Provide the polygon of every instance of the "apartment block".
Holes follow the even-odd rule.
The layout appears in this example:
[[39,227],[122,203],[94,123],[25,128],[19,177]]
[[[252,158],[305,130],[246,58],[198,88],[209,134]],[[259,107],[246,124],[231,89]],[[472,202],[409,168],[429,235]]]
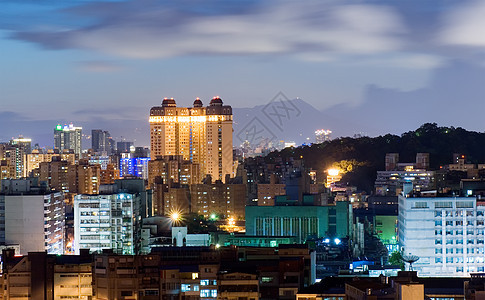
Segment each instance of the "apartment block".
[[76,195],[74,198],[74,243],[73,247],[76,255],[80,253],[81,249],[89,249],[89,251],[101,251],[104,249],[112,249],[115,253],[124,254],[134,254],[134,228],[135,218],[134,210],[133,195],[125,193],[118,193],[109,195]]
[[474,197],[447,197],[425,198],[408,198],[399,196],[398,234],[399,244],[405,256],[416,255],[419,259],[413,265],[413,269],[417,271],[419,276],[468,276],[472,273],[479,272],[484,272],[485,244],[485,202]]
[[30,180],[14,179],[16,180],[2,180],[0,196],[0,242],[8,244],[19,244],[22,255],[32,251],[46,251],[50,254],[64,254],[64,235],[65,213],[64,195],[60,192],[51,192],[45,187],[40,187]]

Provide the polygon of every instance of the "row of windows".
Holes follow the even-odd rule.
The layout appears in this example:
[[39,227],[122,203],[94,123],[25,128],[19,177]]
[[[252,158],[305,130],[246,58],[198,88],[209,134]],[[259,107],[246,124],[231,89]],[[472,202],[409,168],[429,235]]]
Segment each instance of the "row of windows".
[[[461,220],[457,221],[445,221],[445,225],[447,226],[451,226],[455,225],[456,226],[463,226],[464,224],[468,226],[474,226],[475,222],[472,220],[466,221],[466,223],[465,223]],[[476,223],[477,226],[481,226],[485,225],[485,224],[484,220],[477,220]],[[436,220],[435,222],[435,226],[442,226],[443,224],[444,223],[440,220]]]
[[[463,257],[446,257],[446,263],[464,263],[465,261],[468,263],[483,263],[484,260],[483,257],[476,257],[478,258],[472,257],[467,257],[466,261]],[[443,262],[443,258],[441,257],[436,257],[435,259],[435,263],[441,263]]]
[[[464,253],[464,249],[461,247],[459,248],[447,248],[446,251],[447,254],[454,254],[452,253],[458,254],[462,254]],[[482,248],[477,248],[471,247],[473,248],[467,248],[466,254],[474,254],[475,252],[478,254],[482,254],[484,253],[484,249]],[[435,250],[435,254],[441,254],[443,253],[443,249],[441,248],[436,248]]]
[[[472,210],[460,210],[454,211],[448,210],[444,211],[440,210],[436,210],[438,211],[435,211],[435,217],[440,217],[444,216],[447,217],[451,217],[455,216],[456,217],[471,216],[475,216],[475,212]],[[476,211],[476,216],[478,217],[485,216],[485,215],[484,211],[480,210]]]
[[[456,243],[457,244],[464,244],[464,240],[462,239],[458,239],[454,241],[453,239],[446,239],[446,244],[449,245]],[[466,244],[475,244],[475,240],[473,239],[467,239],[466,242]],[[477,239],[476,242],[476,244],[484,244],[484,239]],[[435,242],[435,244],[440,244],[440,246],[443,242],[443,240],[441,239],[436,239]]]
[[[442,231],[444,230],[439,229],[435,230],[435,235],[442,235],[443,231],[447,235],[454,235],[452,234],[459,235],[463,235],[464,231],[462,230],[455,230],[457,231],[452,230],[448,230]],[[475,233],[475,230],[471,229],[465,231],[467,235],[474,235]],[[484,235],[485,231],[484,229],[478,229],[476,232],[477,235]]]

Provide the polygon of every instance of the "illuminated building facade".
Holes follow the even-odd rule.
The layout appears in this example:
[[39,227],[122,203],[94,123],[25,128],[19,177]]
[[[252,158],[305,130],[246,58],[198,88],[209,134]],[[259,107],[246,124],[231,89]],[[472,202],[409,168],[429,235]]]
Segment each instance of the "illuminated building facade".
[[100,179],[100,175],[101,169],[99,165],[90,165],[87,160],[81,160],[78,165],[70,165],[68,168],[68,184],[70,193],[87,194],[99,194]]
[[51,162],[53,159],[53,157],[60,157],[61,160],[66,161],[71,165],[75,164],[76,160],[76,154],[71,150],[65,150],[61,152],[57,149],[49,149],[45,154],[37,149],[33,149],[31,153],[26,155],[25,164],[25,170],[26,176],[29,176],[32,171],[40,167],[40,163],[45,162]]
[[191,211],[208,218],[210,215],[214,214],[220,217],[239,219],[244,219],[245,208],[247,196],[246,185],[242,184],[224,184],[218,180],[216,183],[208,184],[198,184],[190,185],[191,203]]
[[81,249],[90,249],[91,252],[106,249],[113,249],[113,253],[134,255],[134,210],[133,195],[125,193],[117,193],[119,194],[101,195],[78,195],[74,197],[74,248],[75,254],[79,254]]
[[116,181],[115,180],[119,179],[119,171],[115,165],[111,163],[108,163],[105,170],[101,168],[100,175],[100,184],[112,184]]
[[0,144],[0,161],[3,161],[3,165],[9,167],[9,178],[13,179],[18,178],[25,177],[25,167],[24,169],[25,161],[25,152],[24,148],[20,145],[15,145],[4,143]]
[[433,189],[436,187],[435,180],[435,171],[426,171],[429,167],[429,153],[417,153],[415,162],[399,162],[399,153],[387,153],[385,159],[386,171],[377,171],[377,177],[375,183],[376,195],[397,195],[404,191],[406,186],[416,191],[424,191]]
[[148,163],[151,159],[148,157],[137,157],[133,158],[120,158],[120,167],[119,169],[121,178],[128,176],[133,176],[145,179],[148,179]]
[[48,185],[52,190],[61,191],[65,193],[70,193],[68,175],[68,170],[70,165],[69,162],[63,160],[59,157],[52,157],[52,161],[48,162],[41,162],[39,165],[39,179],[48,183]]
[[149,172],[148,181],[150,186],[153,185],[157,177],[161,178],[165,184],[174,183],[179,183],[184,185],[189,184],[194,184],[199,183],[202,179],[199,174],[199,165],[183,159],[183,157],[178,155],[169,155],[165,156],[162,156],[148,162]]
[[151,156],[154,160],[157,156],[172,155],[181,155],[184,160],[189,160],[199,165],[201,175],[210,174],[213,180],[225,180],[226,175],[233,177],[233,173],[232,122],[232,106],[223,105],[223,101],[218,97],[214,97],[208,106],[204,108],[201,99],[194,100],[193,107],[189,108],[177,107],[175,100],[166,98],[162,101],[162,106],[151,107],[149,122],[150,122]]
[[80,155],[82,150],[81,144],[82,132],[82,127],[76,127],[71,124],[63,126],[59,124],[55,127],[54,132],[54,148],[59,149],[61,152],[65,149],[73,149],[75,154]]
[[478,272],[483,273],[485,269],[485,202],[473,197],[435,197],[417,198],[399,196],[398,236],[399,244],[403,253],[417,255],[420,259],[413,264],[413,269],[421,276],[468,276],[472,273]]
[[14,256],[12,249],[8,249],[4,256],[3,281],[3,299],[37,299],[35,298],[56,300],[67,299],[93,299],[92,286],[92,279],[93,281],[91,262],[92,257],[88,255],[72,256],[74,255],[54,255],[43,252],[31,252],[27,255],[22,257]]

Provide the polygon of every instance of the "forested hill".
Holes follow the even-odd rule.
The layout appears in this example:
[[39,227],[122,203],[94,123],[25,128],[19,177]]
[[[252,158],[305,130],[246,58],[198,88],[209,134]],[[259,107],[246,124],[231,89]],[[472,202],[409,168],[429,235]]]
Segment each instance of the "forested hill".
[[376,171],[385,169],[385,154],[393,152],[400,154],[399,162],[415,162],[416,153],[423,152],[430,154],[430,170],[436,170],[443,165],[452,163],[452,153],[466,154],[467,162],[476,163],[485,163],[485,133],[469,131],[462,128],[446,127],[440,127],[433,123],[426,123],[416,130],[404,133],[400,136],[390,134],[373,138],[368,137],[352,138],[347,137],[335,139],[327,142],[294,148],[288,148],[270,153],[266,158],[269,163],[277,156],[288,157],[303,158],[306,166],[318,171],[320,181],[326,176],[325,171],[336,163],[347,168],[349,172],[344,175],[343,181],[347,182],[369,192],[373,190],[373,186],[376,176]]

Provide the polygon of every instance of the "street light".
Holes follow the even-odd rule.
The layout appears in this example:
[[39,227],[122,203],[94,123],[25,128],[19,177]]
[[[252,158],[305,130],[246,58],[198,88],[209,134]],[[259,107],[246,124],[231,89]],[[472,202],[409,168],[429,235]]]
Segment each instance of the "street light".
[[173,212],[170,216],[170,217],[174,223],[175,222],[180,221],[180,213],[176,212]]
[[172,209],[169,213],[169,217],[172,222],[172,224],[176,224],[181,222],[183,219],[182,212],[178,210],[174,209]]

